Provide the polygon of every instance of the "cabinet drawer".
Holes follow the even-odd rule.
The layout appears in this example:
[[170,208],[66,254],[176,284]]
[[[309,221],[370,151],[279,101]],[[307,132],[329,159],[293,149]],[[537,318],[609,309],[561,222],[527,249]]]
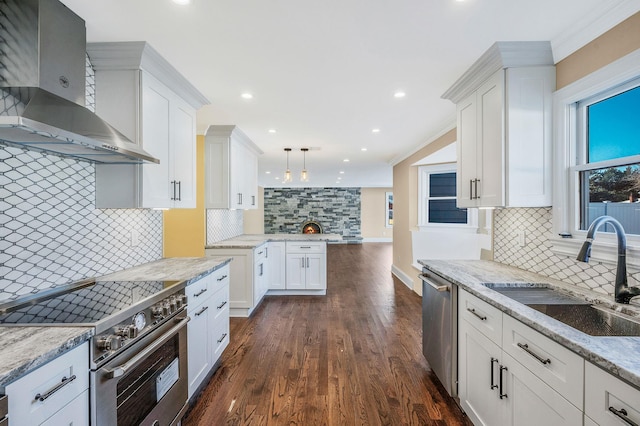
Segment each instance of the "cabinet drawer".
[[548,385],[562,395],[570,402],[582,411],[583,401],[584,369],[584,362],[583,358],[519,321],[505,314],[503,320],[503,350],[532,372]]
[[[640,425],[640,389],[634,387],[626,383],[596,366],[586,361],[585,366],[585,414],[601,426],[618,426],[632,423],[624,422],[623,417]],[[618,414],[614,414],[614,409]],[[623,409],[626,414],[623,414]]]
[[89,391],[85,389],[85,391],[56,413],[38,426],[58,426],[62,425],[77,426],[85,426],[89,425]]
[[229,286],[224,287],[219,289],[213,296],[210,304],[211,304],[212,313],[216,319],[221,317],[222,314],[226,312],[228,316],[229,300]]
[[210,283],[212,279],[211,275],[208,275],[193,283],[186,287],[185,292],[187,299],[187,303],[190,309],[197,306],[212,295],[214,291]]
[[210,283],[213,287],[213,291],[216,292],[225,287],[229,287],[230,277],[230,270],[229,265],[227,265],[213,272],[210,276]]
[[[89,365],[88,341],[80,346],[66,353],[10,384],[6,386],[6,393],[8,397],[9,426],[17,426],[31,424],[40,424],[76,398],[89,388]],[[62,386],[64,377],[66,384]],[[74,376],[74,380],[68,380]]]
[[469,324],[473,326],[495,343],[500,346],[502,338],[502,312],[498,309],[485,302],[465,291],[460,291],[459,298],[459,316],[463,319],[467,320]]
[[286,248],[287,252],[304,253],[324,253],[326,250],[326,242],[286,242]]

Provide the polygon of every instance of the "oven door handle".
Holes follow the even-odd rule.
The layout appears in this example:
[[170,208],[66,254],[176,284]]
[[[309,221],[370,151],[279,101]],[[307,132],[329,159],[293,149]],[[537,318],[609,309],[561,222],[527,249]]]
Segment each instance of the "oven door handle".
[[120,377],[127,373],[127,371],[134,367],[149,356],[153,352],[163,345],[174,335],[181,329],[186,326],[190,319],[191,318],[187,316],[147,347],[128,361],[112,369],[104,368],[105,378],[110,379]]
[[428,279],[427,275],[423,274],[419,274],[418,277],[424,282],[430,286],[438,292],[449,292],[451,288],[447,285],[439,285]]

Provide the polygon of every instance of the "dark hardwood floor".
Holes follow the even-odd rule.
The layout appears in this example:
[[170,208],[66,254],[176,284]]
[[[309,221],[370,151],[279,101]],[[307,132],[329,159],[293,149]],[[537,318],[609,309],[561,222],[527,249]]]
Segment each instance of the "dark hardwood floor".
[[390,274],[392,255],[391,243],[367,243],[360,245],[328,245],[328,290],[326,296],[267,296],[249,319],[231,318],[231,343],[222,355],[220,367],[183,421],[184,426],[203,425],[465,425],[471,424],[441,386],[429,368],[421,352],[421,298]]

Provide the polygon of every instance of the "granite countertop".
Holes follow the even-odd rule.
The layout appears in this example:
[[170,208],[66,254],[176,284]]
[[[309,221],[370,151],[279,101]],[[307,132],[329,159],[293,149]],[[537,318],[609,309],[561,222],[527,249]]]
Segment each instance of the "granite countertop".
[[301,234],[245,234],[225,240],[206,246],[207,249],[228,248],[255,248],[270,241],[309,241],[342,242],[343,238],[342,235],[336,234]]
[[479,260],[419,260],[418,262],[431,271],[445,278],[545,335],[614,375],[619,377],[640,388],[640,358],[628,354],[640,354],[640,337],[613,337],[591,336],[581,332],[550,317],[486,287],[483,283],[505,284],[532,283],[546,284],[565,293],[585,300],[591,303],[605,306],[640,319],[640,308],[635,305],[624,305],[613,302],[613,297],[565,283],[564,282],[495,262]]
[[[0,341],[2,345],[0,349],[0,393],[4,386],[62,354],[88,340],[93,334],[93,328],[89,327],[57,326],[0,326]],[[126,281],[151,280],[175,280],[186,281],[187,285],[229,263],[232,259],[225,257],[204,257],[200,258],[167,258],[95,278],[101,280]]]

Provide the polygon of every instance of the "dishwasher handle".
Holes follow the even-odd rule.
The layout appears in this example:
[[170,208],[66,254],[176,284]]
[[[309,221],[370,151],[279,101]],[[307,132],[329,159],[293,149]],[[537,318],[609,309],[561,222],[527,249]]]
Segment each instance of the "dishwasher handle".
[[430,286],[434,289],[439,292],[449,292],[450,290],[450,286],[446,285],[439,285],[430,280],[426,274],[419,274],[418,277],[424,282]]

